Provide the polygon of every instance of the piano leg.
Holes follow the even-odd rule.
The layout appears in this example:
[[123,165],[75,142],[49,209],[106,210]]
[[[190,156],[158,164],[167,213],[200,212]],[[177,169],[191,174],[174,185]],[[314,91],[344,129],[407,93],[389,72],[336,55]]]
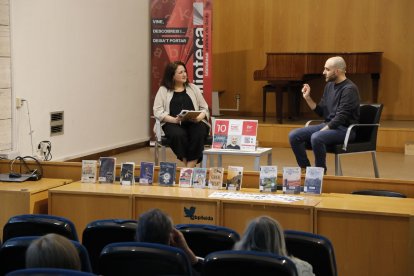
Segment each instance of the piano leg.
[[268,84],[264,86],[263,87],[263,120],[265,123],[266,117],[266,99],[267,93],[275,93],[276,118],[276,121],[281,124],[283,123],[283,92],[288,91],[286,86],[283,84],[275,84],[271,83],[273,84]]
[[283,90],[281,86],[276,86],[276,121],[281,124],[283,123]]
[[[267,121],[266,120],[266,106],[267,100],[266,102],[267,97],[267,93],[276,93],[277,91],[277,86],[270,84],[266,84],[268,85],[263,86],[263,96],[262,94],[263,100],[262,99],[263,105],[263,109],[262,107],[263,115],[263,122]],[[277,96],[275,96],[276,98],[276,104],[277,102]]]
[[263,103],[262,102],[263,106],[262,108],[263,116],[263,122],[267,121],[266,120],[266,99],[267,93],[266,86],[268,85],[264,85],[262,89],[263,89],[262,101]]
[[372,85],[372,97],[373,103],[378,103],[378,94],[379,84],[380,74],[376,73],[372,74],[371,73]]
[[288,86],[288,90],[289,108],[289,115],[288,115],[290,120],[295,120],[299,118],[300,113],[300,109],[301,93],[302,83],[293,83]]

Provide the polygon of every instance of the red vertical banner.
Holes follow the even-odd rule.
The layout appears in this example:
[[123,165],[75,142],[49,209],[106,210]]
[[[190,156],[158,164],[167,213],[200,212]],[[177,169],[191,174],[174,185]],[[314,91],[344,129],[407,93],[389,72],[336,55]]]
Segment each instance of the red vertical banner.
[[171,62],[179,60],[185,63],[187,68],[189,81],[198,86],[202,92],[211,109],[212,87],[212,61],[211,57],[212,45],[212,0],[151,0],[151,102],[152,104],[163,76],[165,66]]

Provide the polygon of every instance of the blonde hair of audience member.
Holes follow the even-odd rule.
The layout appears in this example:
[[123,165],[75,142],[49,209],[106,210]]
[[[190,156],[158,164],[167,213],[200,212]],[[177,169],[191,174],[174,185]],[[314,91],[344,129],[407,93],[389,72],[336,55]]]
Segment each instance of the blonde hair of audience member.
[[158,243],[168,245],[182,249],[186,254],[189,258],[192,264],[196,264],[198,260],[194,253],[192,251],[187,244],[183,235],[183,234],[174,227],[172,220],[166,213],[159,209],[151,209],[144,213],[139,217],[138,222],[136,234],[136,241],[141,242]]
[[57,268],[77,270],[81,271],[81,263],[78,251],[71,241],[65,237],[57,234],[51,233],[38,238],[31,243],[26,252],[26,268]]
[[284,231],[279,222],[268,216],[261,216],[250,221],[240,241],[237,242],[234,246],[234,250],[247,250],[271,253],[290,258],[295,264],[299,276],[314,276],[312,270],[312,266],[308,263],[295,257],[288,255],[285,242]]

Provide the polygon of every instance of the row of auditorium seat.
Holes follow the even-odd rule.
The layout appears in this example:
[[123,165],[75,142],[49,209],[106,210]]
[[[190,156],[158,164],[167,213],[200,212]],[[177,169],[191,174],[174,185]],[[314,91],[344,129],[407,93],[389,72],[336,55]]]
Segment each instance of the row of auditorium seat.
[[[135,242],[135,234],[137,221],[115,219],[99,220],[89,223],[82,233],[82,244],[80,244],[74,224],[68,219],[56,216],[35,214],[37,215],[21,215],[10,218],[3,230],[3,244],[0,249],[0,275],[25,267],[24,258],[25,250],[36,237],[49,233],[56,233],[66,237],[72,241],[79,252],[82,264],[82,271],[104,275],[126,275],[138,272],[142,274],[145,269],[155,269],[168,268],[168,271],[157,271],[162,274],[167,272],[180,275],[191,275],[187,258],[180,249],[162,245]],[[205,258],[202,270],[205,275],[218,275],[216,269],[220,269],[224,274],[226,264],[233,264],[232,274],[238,273],[234,269],[241,269],[240,272],[245,272],[252,267],[257,270],[258,264],[244,266],[252,262],[257,262],[257,257],[262,261],[263,273],[255,273],[265,275],[268,268],[278,266],[286,271],[290,271],[291,263],[283,257],[255,252],[232,251],[233,245],[241,238],[236,231],[225,227],[200,224],[179,224],[175,227],[183,233],[188,244],[197,256]],[[312,264],[315,275],[336,275],[336,266],[334,250],[329,240],[322,236],[299,231],[285,230],[287,250],[291,254]],[[161,264],[160,258],[156,258],[150,254],[161,254],[164,260]],[[244,264],[236,265],[240,261]]]

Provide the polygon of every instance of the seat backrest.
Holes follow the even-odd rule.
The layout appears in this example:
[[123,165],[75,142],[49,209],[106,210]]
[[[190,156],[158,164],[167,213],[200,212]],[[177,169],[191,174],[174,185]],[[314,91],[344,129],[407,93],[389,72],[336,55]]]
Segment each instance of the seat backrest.
[[89,223],[84,230],[82,236],[82,243],[88,251],[92,267],[93,272],[98,273],[98,263],[100,254],[103,248],[107,245],[111,243],[120,242],[131,242],[135,241],[137,222],[136,220],[107,219],[105,220],[97,220]]
[[175,228],[184,234],[185,240],[196,256],[203,257],[207,256],[208,254],[216,251],[231,250],[236,242],[240,240],[240,235],[235,231],[230,228],[212,225],[202,224],[177,224]]
[[116,275],[191,275],[191,266],[187,256],[181,249],[165,245],[153,243],[133,242],[122,242],[120,243],[113,243],[106,246],[102,251],[99,260],[99,274],[107,276]]
[[268,275],[289,276],[296,276],[297,272],[295,264],[288,258],[269,253],[250,251],[243,251],[229,250],[227,251],[222,251],[214,252],[206,256],[203,267],[203,275],[209,276],[234,275],[257,275],[264,276]]
[[31,275],[36,276],[43,275],[68,276],[87,276],[96,275],[91,273],[87,272],[72,270],[68,269],[48,268],[29,268],[27,269],[21,269],[13,271],[7,274],[6,276],[29,276]]
[[404,198],[408,197],[404,194],[397,192],[385,190],[356,190],[358,191],[353,191],[352,194],[360,195],[379,196],[394,197]]
[[75,226],[71,221],[65,218],[56,216],[40,214],[28,214],[26,215],[20,215],[11,217],[5,225],[3,229],[3,241],[7,240],[14,237],[25,236],[41,236],[50,233],[54,233],[59,234],[71,240],[78,241],[78,238]]
[[[3,275],[14,270],[18,269],[22,269],[26,267],[25,257],[26,251],[30,244],[35,240],[39,238],[39,236],[24,236],[20,237],[11,238],[4,242],[0,249],[0,275]],[[72,242],[78,251],[81,262],[81,270],[86,272],[90,272],[92,271],[89,259],[89,256],[86,248],[76,241],[72,241]]]
[[284,230],[286,246],[288,254],[303,260],[311,264],[315,275],[336,276],[337,274],[336,261],[333,246],[329,240],[325,237],[311,233],[291,230]]
[[[382,112],[383,106],[382,104],[360,104],[360,117],[359,124],[379,124]],[[371,142],[376,145],[378,126],[374,126],[370,127],[359,127],[355,128],[356,135],[355,142]]]

